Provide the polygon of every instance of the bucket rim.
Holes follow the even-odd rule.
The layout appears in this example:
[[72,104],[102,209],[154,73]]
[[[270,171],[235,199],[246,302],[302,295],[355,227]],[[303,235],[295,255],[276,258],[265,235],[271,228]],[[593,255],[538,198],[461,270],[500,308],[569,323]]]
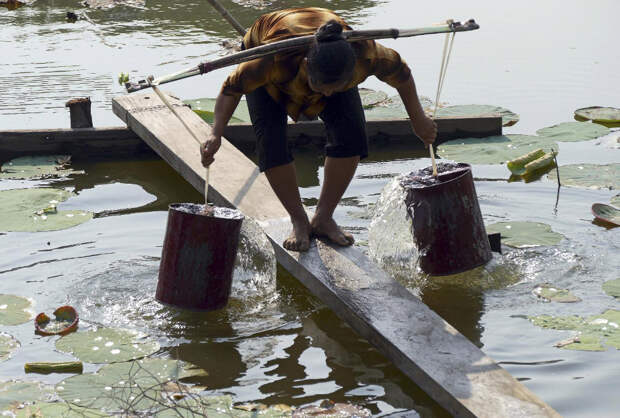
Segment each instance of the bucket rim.
[[[213,208],[216,215],[208,216],[203,213],[196,213],[187,210],[183,210],[182,207],[191,208],[204,207],[204,204],[191,202],[179,202],[177,203],[170,203],[168,206],[168,213],[172,212],[192,216],[198,216],[204,218],[208,218],[217,219],[221,221],[231,221],[235,222],[244,220],[245,216],[241,211],[235,208],[231,208],[220,206],[215,206],[209,202],[209,207]],[[219,212],[227,212],[225,216],[221,216],[223,213],[217,213],[219,209]]]
[[458,167],[462,172],[450,179],[436,184],[426,186],[418,187],[412,187],[402,186],[404,189],[412,191],[425,191],[432,190],[436,188],[442,187],[460,179],[464,176],[472,173],[472,166],[467,163],[462,163],[458,162]]

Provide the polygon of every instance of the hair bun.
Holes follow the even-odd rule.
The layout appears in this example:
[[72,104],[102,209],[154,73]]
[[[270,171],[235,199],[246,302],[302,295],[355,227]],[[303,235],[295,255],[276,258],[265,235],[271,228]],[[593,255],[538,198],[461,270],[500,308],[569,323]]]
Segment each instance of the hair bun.
[[319,27],[315,35],[317,42],[329,42],[336,41],[344,39],[342,35],[343,29],[342,25],[335,20],[330,20],[325,24]]

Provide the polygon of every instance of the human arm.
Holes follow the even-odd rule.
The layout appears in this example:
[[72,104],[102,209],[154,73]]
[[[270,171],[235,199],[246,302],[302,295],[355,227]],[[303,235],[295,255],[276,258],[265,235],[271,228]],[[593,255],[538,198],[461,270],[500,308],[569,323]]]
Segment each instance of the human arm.
[[221,145],[221,136],[239,103],[241,96],[232,96],[221,93],[217,96],[214,112],[214,121],[213,128],[204,144],[201,147],[201,157],[203,166],[208,167],[214,160],[214,155],[219,149]]
[[224,83],[216,101],[214,112],[214,122],[213,129],[204,145],[201,145],[201,150],[202,164],[206,167],[210,165],[214,160],[214,155],[219,149],[221,145],[221,137],[239,102],[242,95],[250,92],[267,83],[273,63],[272,57],[267,57],[243,63],[237,67],[235,71],[231,73]]
[[366,41],[358,44],[359,51],[357,55],[363,58],[359,61],[362,75],[373,74],[380,80],[385,82],[397,90],[404,104],[411,121],[411,125],[416,135],[427,145],[434,143],[437,128],[433,120],[426,115],[420,103],[415,84],[410,68],[395,50],[386,47],[374,41]]
[[409,79],[398,87],[397,90],[403,102],[411,121],[411,124],[415,134],[419,137],[426,146],[432,144],[435,140],[437,133],[437,126],[433,119],[426,115],[419,100],[414,80],[412,75],[410,75]]

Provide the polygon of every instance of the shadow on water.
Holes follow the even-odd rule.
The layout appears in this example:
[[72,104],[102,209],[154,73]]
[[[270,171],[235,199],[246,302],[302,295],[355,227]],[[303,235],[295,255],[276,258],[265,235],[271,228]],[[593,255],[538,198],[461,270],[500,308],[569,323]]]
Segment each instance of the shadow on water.
[[168,325],[161,330],[168,336],[177,336],[183,343],[170,345],[167,349],[172,357],[196,364],[208,372],[209,376],[201,379],[200,383],[215,391],[221,391],[243,397],[252,385],[262,396],[260,402],[267,404],[285,403],[294,406],[304,405],[328,398],[337,402],[352,402],[368,407],[374,414],[383,413],[415,411],[422,416],[444,417],[449,415],[444,410],[366,341],[358,335],[280,267],[278,273],[279,308],[289,320],[284,326],[268,330],[257,331],[254,335],[240,337],[237,322],[242,318],[234,312],[242,307],[232,305],[221,311],[206,313],[187,312],[165,307]]
[[72,186],[77,194],[84,190],[91,189],[99,185],[118,183],[135,184],[143,187],[146,192],[156,196],[156,201],[137,208],[115,210],[108,212],[101,212],[97,216],[117,215],[135,213],[155,211],[167,211],[170,203],[204,203],[204,197],[197,191],[163,160],[151,157],[146,157],[131,161],[103,160],[89,162],[85,161],[77,161],[71,166],[76,170],[83,170],[86,174],[74,176],[68,180],[56,183],[57,186]]

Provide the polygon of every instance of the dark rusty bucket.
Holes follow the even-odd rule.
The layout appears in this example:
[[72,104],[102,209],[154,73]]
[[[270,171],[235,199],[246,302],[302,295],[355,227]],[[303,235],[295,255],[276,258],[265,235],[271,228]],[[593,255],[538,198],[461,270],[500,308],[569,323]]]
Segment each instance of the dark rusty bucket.
[[407,202],[408,212],[412,219],[414,240],[419,252],[419,265],[421,270],[431,275],[447,275],[460,273],[487,263],[492,257],[491,249],[479,206],[470,165],[461,163],[439,163],[438,167],[439,175],[434,181],[424,184],[416,183],[412,186],[408,179],[416,178],[416,174],[430,172],[428,168],[411,174],[400,183],[407,189]]
[[239,211],[226,208],[214,207],[210,215],[203,212],[204,205],[183,203],[169,205],[168,219],[161,259],[156,297],[162,303],[186,309],[205,311],[217,310],[226,306],[230,294],[234,267],[243,215]]

